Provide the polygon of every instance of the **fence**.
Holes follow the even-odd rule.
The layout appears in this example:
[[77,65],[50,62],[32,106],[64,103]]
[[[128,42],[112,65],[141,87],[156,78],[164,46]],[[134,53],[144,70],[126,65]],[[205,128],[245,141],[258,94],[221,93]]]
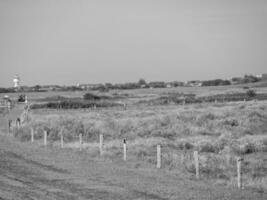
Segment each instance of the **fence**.
[[[219,174],[219,169],[217,172],[215,166],[211,166],[215,169],[210,169],[206,166],[208,162],[203,160],[203,156],[201,152],[190,150],[182,149],[172,150],[172,153],[170,149],[166,144],[157,144],[152,146],[151,154],[145,153],[143,155],[143,160],[147,156],[151,163],[155,165],[155,168],[160,169],[167,165],[176,168],[183,168],[187,171],[194,174],[196,179],[199,179],[210,173]],[[225,160],[221,160],[232,172],[232,177],[236,177],[236,183],[237,187],[241,189],[244,185],[242,182],[242,168],[243,158],[237,156],[235,161],[233,158],[235,158],[228,155],[230,154],[225,154]],[[131,148],[133,148],[133,145],[131,145],[131,141],[127,141],[125,137],[117,146],[122,155],[121,159],[125,162],[129,161],[128,160],[128,155],[126,154],[131,154]],[[84,145],[89,145],[93,143],[88,142],[85,137],[81,134],[73,138],[77,143],[76,148],[82,151],[87,149]],[[105,139],[103,134],[99,134],[98,148],[99,148],[98,154],[100,157],[104,157],[107,150],[104,144],[104,139]],[[66,143],[64,136],[64,131],[60,130],[58,142],[61,149],[65,148]],[[50,142],[48,132],[44,130],[43,133],[43,137],[38,140],[43,139],[43,145],[46,149],[51,141]],[[32,127],[30,130],[30,137],[29,141],[32,143],[36,142],[35,133],[34,129]],[[55,140],[52,141],[55,142]]]

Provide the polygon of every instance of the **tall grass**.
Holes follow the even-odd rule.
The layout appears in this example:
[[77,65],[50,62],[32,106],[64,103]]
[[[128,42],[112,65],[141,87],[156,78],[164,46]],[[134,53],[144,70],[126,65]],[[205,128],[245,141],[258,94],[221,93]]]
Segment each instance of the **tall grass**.
[[[24,125],[19,129],[14,129],[14,135],[24,141],[30,140],[30,126],[36,130],[36,138],[41,138],[44,130],[48,131],[48,141],[58,143],[60,136],[60,131],[62,130],[66,142],[70,144],[76,141],[79,134],[83,135],[85,146],[89,154],[93,157],[98,155],[98,143],[100,133],[104,135],[105,152],[104,155],[107,159],[116,160],[122,158],[122,139],[127,138],[129,158],[137,162],[141,161],[155,166],[156,158],[156,144],[162,144],[162,156],[163,168],[172,170],[177,168],[182,169],[189,173],[194,173],[194,167],[192,155],[192,150],[198,150],[200,154],[200,165],[202,177],[219,179],[226,184],[231,184],[232,178],[235,177],[236,169],[235,156],[245,156],[249,158],[244,168],[244,174],[247,185],[258,187],[260,186],[267,189],[266,185],[260,185],[266,183],[266,171],[267,161],[266,157],[267,147],[267,123],[266,102],[258,102],[254,104],[250,103],[234,103],[224,104],[219,107],[207,104],[204,104],[181,107],[174,106],[170,107],[138,107],[124,111],[120,110],[92,111],[88,113],[83,113],[75,111],[71,111],[54,114],[53,112],[45,115],[33,113],[28,124]],[[250,155],[260,154],[260,157],[254,158]]]

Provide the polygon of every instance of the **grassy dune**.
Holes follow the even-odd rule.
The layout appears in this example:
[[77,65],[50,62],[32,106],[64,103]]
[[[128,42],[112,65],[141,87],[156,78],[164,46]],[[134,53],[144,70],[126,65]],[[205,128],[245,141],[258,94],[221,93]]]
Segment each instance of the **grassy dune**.
[[104,134],[104,143],[105,147],[104,158],[119,163],[122,159],[122,139],[126,137],[128,145],[128,160],[136,167],[154,167],[156,162],[156,144],[162,144],[162,167],[166,170],[174,171],[181,170],[189,174],[193,174],[195,169],[193,164],[192,151],[197,149],[200,154],[200,173],[202,178],[213,178],[217,184],[232,185],[236,185],[236,156],[243,156],[245,160],[242,171],[244,172],[244,182],[246,187],[256,188],[260,190],[267,190],[267,101],[259,101],[257,102],[244,102],[209,104],[197,104],[182,106],[167,105],[165,106],[135,106],[125,110],[113,108],[101,110],[79,110],[67,111],[63,110],[59,111],[51,110],[35,110],[31,112],[28,123],[26,123],[19,129],[14,129],[14,135],[24,141],[30,140],[30,128],[34,126],[35,132],[35,138],[40,140],[43,136],[43,129],[48,131],[48,138],[50,145],[59,146],[60,130],[63,129],[64,139],[66,143],[66,148],[79,148],[78,137],[79,133],[82,133],[84,142],[83,147],[91,157],[99,158],[98,142],[100,133]]

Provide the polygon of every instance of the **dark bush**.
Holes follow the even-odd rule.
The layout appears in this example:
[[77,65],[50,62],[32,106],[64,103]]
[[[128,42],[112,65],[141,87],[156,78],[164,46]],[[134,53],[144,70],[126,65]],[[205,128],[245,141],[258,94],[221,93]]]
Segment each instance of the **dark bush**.
[[56,102],[52,102],[41,104],[32,104],[30,108],[33,109],[72,109],[91,108],[97,107],[105,108],[103,107],[108,107],[121,106],[118,104],[113,102],[107,101],[85,101],[79,100],[73,101],[70,100],[66,101]]
[[90,93],[85,93],[87,94],[84,94],[83,98],[86,100],[99,100],[102,99],[98,96],[94,94]]
[[25,94],[21,94],[20,96],[19,94],[18,102],[25,102],[26,97]]
[[249,98],[252,98],[256,96],[256,91],[255,90],[251,90],[251,89],[247,91],[246,94]]
[[231,127],[238,126],[239,125],[238,121],[234,119],[230,119],[232,120],[225,120],[223,124],[226,125],[233,126]]

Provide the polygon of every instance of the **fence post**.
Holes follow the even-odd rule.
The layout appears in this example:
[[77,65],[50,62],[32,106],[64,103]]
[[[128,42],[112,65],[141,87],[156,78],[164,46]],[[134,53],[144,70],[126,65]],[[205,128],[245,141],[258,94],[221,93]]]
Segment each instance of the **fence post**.
[[35,129],[31,128],[31,141],[33,144],[34,140],[34,130]]
[[243,159],[241,157],[237,157],[237,184],[239,189],[243,188],[242,187],[242,177],[241,174],[242,176],[241,172],[242,174],[241,169],[241,164]]
[[126,143],[126,139],[123,139],[123,160],[126,161],[126,149],[127,151]]
[[61,134],[61,148],[64,148],[64,142],[63,133],[62,130],[60,136]]
[[79,134],[79,142],[80,146],[79,144],[80,148],[80,152],[82,149],[82,134]]
[[181,154],[181,164],[183,165],[185,162],[185,153],[186,155],[185,150],[183,150]]
[[198,151],[194,151],[194,158],[195,164],[196,174],[196,178],[199,179],[199,162]]
[[161,146],[159,145],[157,145],[157,167],[158,169],[161,168]]
[[46,148],[47,144],[47,131],[44,131],[44,145]]
[[99,143],[100,141],[99,145],[100,151],[100,155],[104,154],[103,153],[103,134],[100,134],[99,138],[100,136],[99,140],[100,139]]
[[8,123],[8,134],[12,133],[11,132],[12,119],[11,121],[9,118]]

